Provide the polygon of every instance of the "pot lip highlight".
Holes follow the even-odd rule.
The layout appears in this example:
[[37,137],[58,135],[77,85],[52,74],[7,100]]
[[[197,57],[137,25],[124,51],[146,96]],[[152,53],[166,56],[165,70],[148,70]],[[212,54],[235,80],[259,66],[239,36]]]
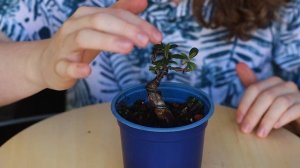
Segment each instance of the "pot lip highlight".
[[134,123],[129,121],[124,118],[118,113],[115,104],[116,104],[120,101],[119,100],[122,95],[130,90],[134,90],[136,92],[140,90],[144,90],[145,84],[141,84],[132,86],[127,88],[122,91],[117,95],[114,97],[111,103],[111,109],[113,114],[118,121],[128,126],[129,127],[134,128],[140,130],[152,132],[175,132],[187,130],[194,128],[203,124],[207,122],[214,112],[214,105],[212,101],[205,92],[202,91],[191,86],[186,85],[179,83],[173,83],[175,82],[170,83],[166,82],[162,82],[159,87],[159,88],[170,87],[170,86],[175,89],[183,89],[187,88],[193,92],[202,95],[202,99],[206,99],[201,101],[205,101],[208,105],[209,110],[207,114],[200,120],[191,124],[186,125],[178,127],[165,128],[149,127],[137,124]]

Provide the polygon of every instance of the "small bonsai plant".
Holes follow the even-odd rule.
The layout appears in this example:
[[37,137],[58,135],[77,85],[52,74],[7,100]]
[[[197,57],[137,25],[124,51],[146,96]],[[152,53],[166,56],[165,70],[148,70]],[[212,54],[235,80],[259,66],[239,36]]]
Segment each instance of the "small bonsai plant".
[[155,78],[145,85],[136,85],[129,87],[120,93],[113,99],[111,107],[113,115],[116,117],[119,125],[123,152],[124,168],[139,168],[144,167],[151,168],[164,167],[181,168],[185,167],[192,168],[201,168],[205,129],[209,119],[214,111],[213,101],[202,90],[184,84],[160,82],[170,71],[186,73],[195,69],[197,64],[193,63],[193,59],[198,53],[197,48],[192,48],[188,54],[182,53],[172,53],[172,50],[178,46],[174,44],[159,44],[154,46],[152,57],[152,64],[149,69],[156,74]]
[[[128,107],[121,103],[118,110],[121,115],[128,120],[142,125],[158,127],[172,127],[186,125],[194,122],[200,120],[203,116],[202,112],[203,106],[201,102],[192,97],[187,100],[186,103],[170,102],[165,102],[158,88],[162,79],[171,71],[181,72],[184,73],[192,71],[197,68],[196,64],[193,62],[193,58],[198,54],[198,48],[193,48],[190,50],[188,55],[184,53],[176,53],[174,54],[170,51],[178,46],[175,44],[165,44],[161,43],[154,46],[152,56],[151,58],[152,64],[148,69],[156,74],[156,76],[154,79],[147,83],[146,88],[148,99],[147,103],[143,100],[136,101],[132,107]],[[179,60],[177,62],[174,60]]]

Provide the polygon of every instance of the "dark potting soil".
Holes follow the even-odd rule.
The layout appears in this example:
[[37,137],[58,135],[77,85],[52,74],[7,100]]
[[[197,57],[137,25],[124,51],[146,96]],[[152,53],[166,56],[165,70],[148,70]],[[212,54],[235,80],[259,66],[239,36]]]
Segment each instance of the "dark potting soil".
[[195,122],[201,119],[205,116],[204,111],[204,107],[202,102],[192,97],[191,97],[184,103],[178,103],[166,102],[166,104],[174,116],[175,118],[175,123],[172,125],[168,125],[165,123],[163,123],[159,120],[154,112],[154,107],[151,107],[149,103],[145,102],[144,100],[140,100],[136,101],[133,105],[129,107],[124,103],[119,103],[117,107],[117,110],[122,117],[131,122],[141,125],[151,127],[161,127],[159,128],[175,127],[187,125]]

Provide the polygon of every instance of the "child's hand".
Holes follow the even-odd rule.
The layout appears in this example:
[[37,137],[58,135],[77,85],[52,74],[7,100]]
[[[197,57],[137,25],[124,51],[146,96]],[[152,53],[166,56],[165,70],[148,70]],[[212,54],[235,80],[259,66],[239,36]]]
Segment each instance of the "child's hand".
[[240,127],[243,132],[248,133],[252,132],[257,125],[257,136],[262,137],[266,137],[270,132],[273,128],[277,129],[295,120],[300,120],[300,93],[296,84],[292,82],[287,82],[277,77],[272,77],[266,80],[262,81],[256,81],[256,78],[252,70],[244,63],[240,63],[236,69],[239,76],[242,82],[247,88],[247,89],[241,101],[237,111],[237,122],[240,123]]
[[147,0],[120,0],[111,8],[81,7],[67,20],[53,38],[44,41],[43,43],[45,47],[42,57],[36,58],[35,62],[39,62],[41,71],[37,72],[39,77],[43,79],[44,84],[49,88],[59,90],[66,89],[70,87],[75,83],[76,79],[87,77],[90,73],[91,70],[89,64],[100,51],[108,51],[122,53],[128,53],[132,50],[134,45],[141,47],[145,47],[149,42],[156,43],[160,43],[162,39],[161,33],[152,25],[132,13],[143,11],[147,5]]

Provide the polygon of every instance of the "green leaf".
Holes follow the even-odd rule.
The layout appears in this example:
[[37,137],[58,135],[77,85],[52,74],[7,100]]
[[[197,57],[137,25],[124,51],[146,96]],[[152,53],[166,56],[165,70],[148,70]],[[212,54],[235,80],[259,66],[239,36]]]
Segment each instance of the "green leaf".
[[187,62],[190,62],[188,60],[184,60],[180,63],[183,65],[187,64]]
[[171,44],[170,46],[170,50],[171,49],[178,47],[179,46],[175,44]]
[[156,68],[152,66],[150,66],[149,69],[149,71],[155,72],[156,70]]
[[163,65],[168,65],[169,61],[169,59],[164,58],[163,61]]
[[175,61],[171,61],[173,60],[169,61],[169,64],[173,64],[177,65],[178,63]]
[[160,44],[155,44],[154,47],[156,49],[163,49],[164,48],[164,44],[162,43]]
[[164,65],[164,61],[160,61],[156,63],[155,66],[157,68],[159,68],[163,66]]
[[172,57],[170,58],[179,59],[186,59],[186,57],[180,54],[174,54],[170,56]]
[[187,66],[188,70],[192,71],[196,69],[197,67],[197,65],[195,63],[191,62],[187,62]]
[[184,59],[188,60],[188,56],[184,53],[179,54],[183,56],[181,57],[185,57],[182,59]]
[[155,65],[155,69],[157,70],[162,68],[164,64],[165,65],[166,64],[165,61],[165,59],[161,59],[161,60],[156,61],[152,64]]
[[162,64],[162,60],[158,60],[156,61],[155,61],[151,64],[156,65]]
[[191,59],[195,57],[198,53],[198,49],[196,48],[192,48],[189,53],[189,58]]
[[168,59],[170,46],[168,43],[164,48],[164,56],[167,60]]

